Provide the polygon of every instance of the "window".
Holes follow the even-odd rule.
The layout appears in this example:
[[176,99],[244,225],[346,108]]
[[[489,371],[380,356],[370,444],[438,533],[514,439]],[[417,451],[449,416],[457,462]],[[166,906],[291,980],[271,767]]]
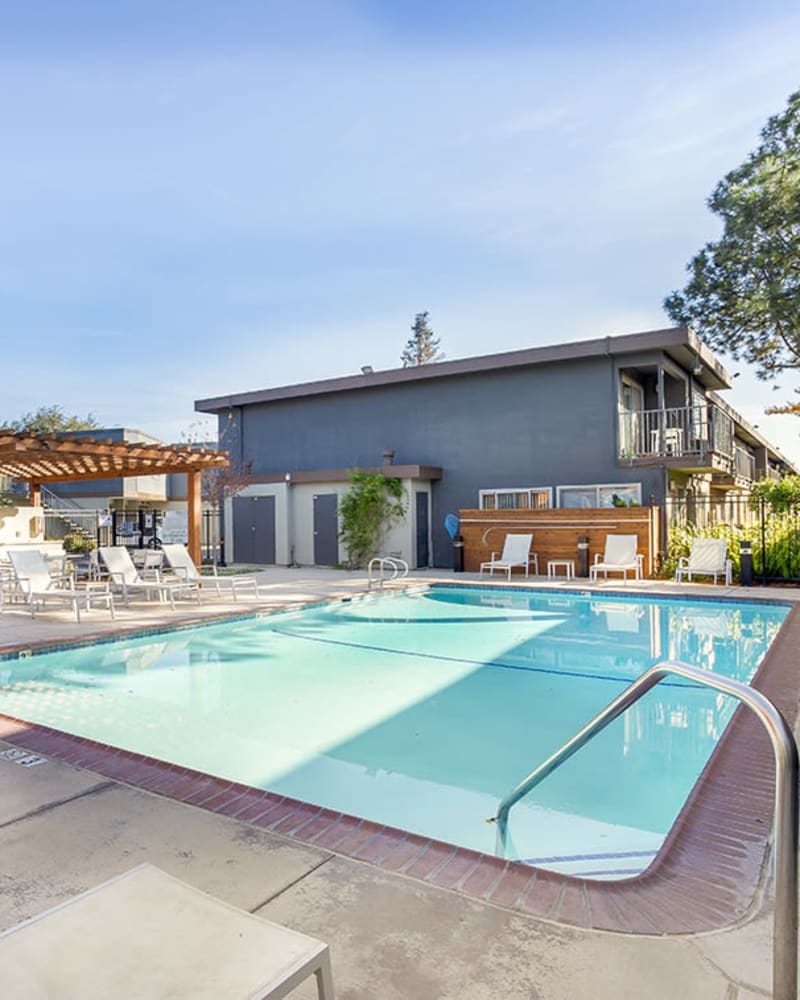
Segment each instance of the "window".
[[582,508],[622,506],[621,500],[626,506],[632,504],[639,505],[641,501],[641,484],[621,484],[566,486],[557,487],[558,508]]
[[491,489],[479,491],[479,508],[485,510],[538,509],[544,509],[552,507],[552,488],[516,488],[514,489]]

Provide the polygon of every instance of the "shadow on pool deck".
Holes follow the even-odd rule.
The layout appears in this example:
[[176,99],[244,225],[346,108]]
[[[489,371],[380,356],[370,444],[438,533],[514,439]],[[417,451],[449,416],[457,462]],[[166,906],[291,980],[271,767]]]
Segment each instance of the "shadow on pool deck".
[[[135,788],[53,760],[27,768],[0,756],[0,851],[4,861],[0,878],[0,928],[4,928],[146,860],[229,902],[330,942],[338,1000],[369,998],[421,1000],[623,998],[744,1000],[768,994],[771,975],[772,906],[769,898],[760,901],[742,926],[723,931],[678,937],[647,937],[580,929],[536,918],[402,875],[220,815]],[[48,615],[34,622],[17,611],[0,615],[0,646],[33,645],[44,637],[49,642],[180,618],[150,608],[121,615],[116,628],[101,627],[101,614],[74,631],[68,615]],[[266,572],[272,606],[362,590],[364,576],[279,570]],[[206,610],[210,613],[251,610],[250,601]],[[312,988],[296,990],[296,997],[314,997]],[[767,591],[768,598],[785,600],[790,594]],[[687,593],[709,593],[711,588],[693,586]]]

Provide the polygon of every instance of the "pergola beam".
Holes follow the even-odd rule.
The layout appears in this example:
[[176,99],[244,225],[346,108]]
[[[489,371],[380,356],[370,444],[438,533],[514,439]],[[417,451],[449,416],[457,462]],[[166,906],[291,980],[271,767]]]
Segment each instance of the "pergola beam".
[[229,466],[227,452],[172,445],[121,442],[70,435],[35,435],[0,428],[0,475],[30,482],[31,496],[39,506],[41,499],[41,485],[64,482],[80,482],[137,476],[188,474],[188,492],[189,551],[196,564],[201,560],[201,472],[205,469],[219,469]]
[[24,472],[20,474],[6,473],[14,478],[44,484],[59,482],[70,482],[87,481],[120,477],[163,475],[185,473],[192,473],[200,471],[204,468],[221,468],[227,466],[227,460],[224,464],[203,466],[199,471],[196,464],[173,466],[168,465],[156,466],[138,465],[134,467],[99,469],[93,472],[77,472],[68,474],[49,471],[42,475],[35,472],[30,475]]

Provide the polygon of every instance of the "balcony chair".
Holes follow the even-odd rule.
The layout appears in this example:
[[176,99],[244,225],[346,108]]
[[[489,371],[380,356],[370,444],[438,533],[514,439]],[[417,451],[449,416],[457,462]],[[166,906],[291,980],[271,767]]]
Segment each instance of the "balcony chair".
[[21,595],[31,609],[31,616],[35,617],[37,607],[53,601],[71,605],[75,612],[77,622],[80,623],[81,604],[89,611],[93,602],[105,605],[114,619],[113,597],[107,583],[88,583],[78,591],[75,587],[74,578],[71,574],[53,576],[47,560],[41,551],[35,549],[27,550],[8,550],[8,555],[14,575],[14,582],[17,594]]
[[511,575],[511,569],[516,566],[524,567],[526,578],[529,574],[529,566],[532,561],[538,574],[538,556],[530,552],[533,536],[532,534],[506,534],[502,554],[492,553],[490,561],[481,563],[480,568],[481,575],[486,568],[491,576],[495,568],[505,570],[510,581]]
[[606,580],[609,572],[617,572],[623,574],[623,581],[627,581],[627,572],[632,571],[635,579],[642,579],[642,556],[637,553],[638,539],[636,535],[616,535],[610,534],[606,536],[604,553],[601,559],[599,552],[596,554],[594,564],[590,566],[589,571],[590,581],[596,583],[598,574],[602,572]]
[[199,586],[210,585],[214,587],[217,595],[221,597],[221,587],[230,588],[234,601],[237,599],[237,591],[251,589],[255,598],[260,597],[256,573],[225,576],[218,576],[216,566],[211,567],[212,572],[208,575],[201,575],[184,544],[163,544],[162,551],[166,562],[174,574],[180,579]]
[[718,576],[723,576],[726,585],[731,587],[732,577],[732,561],[727,558],[727,539],[695,538],[692,543],[689,557],[681,557],[675,576],[675,582],[680,584],[685,576],[691,581],[693,575],[712,575],[716,586]]

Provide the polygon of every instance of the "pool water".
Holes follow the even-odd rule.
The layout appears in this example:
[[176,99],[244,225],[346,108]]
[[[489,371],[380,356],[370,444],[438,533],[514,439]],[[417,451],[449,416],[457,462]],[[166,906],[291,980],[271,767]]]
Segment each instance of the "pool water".
[[[500,798],[642,672],[661,659],[679,659],[748,683],[789,610],[780,604],[619,597],[458,587],[434,587],[418,593],[390,595],[169,632],[0,662],[0,712],[454,844],[494,853],[496,829],[484,821],[495,814]],[[506,856],[566,873],[619,878],[642,872],[653,858],[737,705],[728,697],[678,680],[663,682],[511,810]]]

